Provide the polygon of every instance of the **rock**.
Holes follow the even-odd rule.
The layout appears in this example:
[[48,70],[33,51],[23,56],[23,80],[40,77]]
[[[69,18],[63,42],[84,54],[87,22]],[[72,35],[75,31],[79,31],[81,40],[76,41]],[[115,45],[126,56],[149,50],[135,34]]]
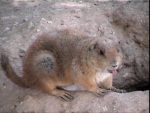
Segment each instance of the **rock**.
[[39,97],[29,96],[24,98],[23,103],[18,105],[16,108],[16,110],[18,113],[23,112],[54,112],[56,113],[65,112],[69,113],[74,112],[74,113],[81,112],[93,113],[102,112],[107,113],[111,112],[116,113],[129,113],[127,112],[134,113],[148,113],[149,111],[149,91],[145,91],[145,92],[138,91],[138,92],[125,93],[123,94],[115,93],[113,92],[108,94],[103,97],[98,97],[91,95],[93,94],[85,93],[79,93],[75,94],[75,98],[76,97],[73,101],[69,102],[63,102],[56,98],[52,96]]
[[16,110],[18,113],[25,112],[49,112],[56,113],[56,112],[60,113],[60,112],[62,109],[60,102],[61,104],[61,102],[55,98],[51,97],[53,98],[49,97],[50,98],[46,97],[47,98],[43,97],[37,98],[29,95],[28,94],[20,104],[18,104],[18,105],[16,109]]
[[121,47],[125,58],[123,62],[128,62],[129,65],[124,65],[122,70],[119,75],[115,77],[114,85],[120,88],[124,88],[132,90],[143,89],[143,90],[148,88],[149,82],[149,20],[149,16],[148,11],[149,13],[148,5],[148,1],[146,2],[141,2],[131,1],[133,2],[128,2],[124,5],[115,10],[112,14],[112,24],[116,30],[119,38],[120,36],[121,42],[120,47]]

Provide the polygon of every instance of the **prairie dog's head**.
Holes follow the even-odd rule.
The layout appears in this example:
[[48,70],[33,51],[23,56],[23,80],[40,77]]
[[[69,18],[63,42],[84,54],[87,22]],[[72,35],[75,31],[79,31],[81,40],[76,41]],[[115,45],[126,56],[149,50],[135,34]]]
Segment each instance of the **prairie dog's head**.
[[112,73],[112,74],[119,69],[119,68],[122,63],[122,56],[121,52],[116,46],[112,46],[112,45],[108,47],[107,45],[101,42],[97,42],[99,41],[93,43],[93,45],[92,43],[88,49],[88,55],[89,61],[93,66],[94,67],[98,70],[105,72]]

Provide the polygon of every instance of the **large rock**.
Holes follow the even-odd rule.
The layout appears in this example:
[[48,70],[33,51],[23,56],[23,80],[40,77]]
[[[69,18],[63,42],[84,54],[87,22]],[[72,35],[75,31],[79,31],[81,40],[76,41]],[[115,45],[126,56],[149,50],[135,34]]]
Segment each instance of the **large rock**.
[[125,63],[122,70],[119,75],[120,76],[116,76],[116,78],[114,82],[115,86],[122,88],[130,89],[131,90],[144,89],[148,88],[149,82],[149,8],[148,10],[149,2],[147,1],[131,1],[133,2],[128,2],[125,4],[116,9],[112,14],[112,24],[117,33],[118,37],[121,39],[120,44],[124,55],[125,61]]
[[76,98],[71,102],[63,102],[56,98],[51,96],[35,96],[26,96],[22,102],[16,106],[16,112],[20,113],[23,112],[41,112],[62,113],[76,113],[80,112],[93,113],[101,113],[99,112],[108,113],[132,113],[149,113],[149,91],[142,92],[138,91],[140,92],[134,92],[122,94],[116,93],[111,93],[107,94],[103,97],[96,97],[91,94],[85,93],[79,93],[75,94]]

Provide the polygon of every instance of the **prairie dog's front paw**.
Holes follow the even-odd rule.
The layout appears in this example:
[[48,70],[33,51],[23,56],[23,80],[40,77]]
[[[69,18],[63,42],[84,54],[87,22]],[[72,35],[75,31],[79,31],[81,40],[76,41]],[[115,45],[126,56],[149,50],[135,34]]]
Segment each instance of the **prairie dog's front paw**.
[[96,95],[99,96],[103,96],[108,93],[110,92],[110,90],[98,88],[96,92]]

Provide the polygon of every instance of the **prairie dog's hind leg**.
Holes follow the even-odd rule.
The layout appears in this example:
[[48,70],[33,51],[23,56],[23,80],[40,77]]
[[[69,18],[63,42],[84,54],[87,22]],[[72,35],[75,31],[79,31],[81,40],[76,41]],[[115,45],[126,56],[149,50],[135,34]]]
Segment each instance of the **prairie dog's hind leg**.
[[41,52],[36,56],[34,63],[34,67],[35,75],[38,79],[38,87],[44,91],[45,92],[52,95],[56,96],[65,101],[69,101],[73,99],[73,96],[68,92],[57,88],[57,87],[61,82],[60,80],[62,79],[59,79],[56,60],[51,52],[44,51],[44,52],[41,53]]
[[53,95],[59,98],[64,101],[70,101],[74,99],[74,98],[71,94],[70,92],[57,88],[57,85],[53,80],[49,79],[42,79],[44,80],[40,80],[40,89],[41,87],[43,91],[51,95]]
[[41,77],[42,77],[42,78],[46,76],[53,77],[55,77],[52,75],[56,75],[57,69],[56,60],[52,54],[50,53],[52,52],[43,51],[41,52],[39,52],[37,56],[34,58],[34,62],[33,64],[34,70],[36,74],[36,76]]

